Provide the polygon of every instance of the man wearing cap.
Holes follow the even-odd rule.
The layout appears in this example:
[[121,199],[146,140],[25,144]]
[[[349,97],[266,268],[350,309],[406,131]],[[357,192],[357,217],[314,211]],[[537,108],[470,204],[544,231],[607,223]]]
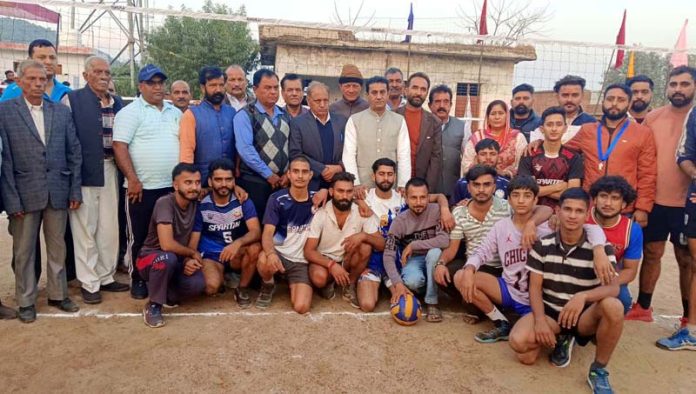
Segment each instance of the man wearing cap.
[[512,93],[510,116],[510,124],[512,128],[520,131],[529,142],[530,133],[536,129],[541,125],[541,119],[534,111],[532,107],[534,102],[534,86],[524,83],[513,88]]
[[118,167],[124,175],[127,201],[126,209],[128,218],[128,245],[126,256],[132,277],[131,296],[136,299],[145,299],[148,295],[147,287],[137,270],[133,269],[135,261],[147,235],[148,227],[156,200],[171,192],[171,171],[178,164],[179,154],[179,123],[182,115],[180,111],[170,103],[164,101],[166,75],[156,66],[149,64],[141,69],[138,76],[141,95],[117,114],[114,121],[113,136],[113,150]]
[[195,164],[201,175],[201,184],[207,184],[208,174],[208,166],[215,160],[222,158],[229,158],[234,164],[235,156],[233,121],[236,111],[229,105],[224,103],[226,76],[219,67],[205,67],[200,70],[199,75],[200,88],[204,95],[200,105],[189,107],[182,117],[179,130],[180,150],[180,162]]
[[329,110],[342,116],[348,118],[352,115],[367,109],[370,104],[360,96],[363,84],[363,77],[359,69],[354,64],[346,64],[343,67],[339,80],[339,84],[342,95],[342,99],[331,104]]

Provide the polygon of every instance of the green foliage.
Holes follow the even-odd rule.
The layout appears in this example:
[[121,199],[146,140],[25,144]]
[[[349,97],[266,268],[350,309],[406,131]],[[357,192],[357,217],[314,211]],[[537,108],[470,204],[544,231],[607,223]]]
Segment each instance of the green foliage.
[[[224,68],[231,64],[240,64],[245,70],[249,70],[255,66],[259,50],[258,45],[252,38],[247,23],[202,19],[195,19],[188,17],[167,17],[163,25],[155,29],[146,38],[147,46],[146,61],[158,65],[168,76],[170,82],[179,79],[189,82],[195,99],[199,97],[198,71],[203,67],[209,65],[215,65]],[[245,15],[245,10],[243,6],[236,11],[223,4],[215,4],[210,0],[206,0],[202,8],[204,12],[210,13],[234,15]],[[183,10],[188,9],[182,5]]]
[[[653,91],[652,107],[655,108],[666,104],[665,89],[671,67],[669,61],[671,56],[649,52],[636,52],[634,63],[635,75],[644,74],[651,78],[655,84]],[[619,69],[611,69],[605,73],[605,87],[613,83],[625,82],[629,59],[629,55],[627,52],[623,66]],[[696,65],[696,55],[689,55],[689,65],[693,66]]]

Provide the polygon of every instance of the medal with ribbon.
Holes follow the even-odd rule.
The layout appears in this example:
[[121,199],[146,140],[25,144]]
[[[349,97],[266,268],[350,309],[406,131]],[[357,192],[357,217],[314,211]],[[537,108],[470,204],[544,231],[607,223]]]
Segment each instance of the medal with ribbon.
[[602,171],[611,154],[615,148],[622,135],[627,128],[630,121],[627,118],[623,125],[614,138],[610,140],[609,146],[607,148],[606,152],[603,152],[602,133],[602,122],[599,123],[597,129],[597,150],[599,162],[598,167],[599,170]]

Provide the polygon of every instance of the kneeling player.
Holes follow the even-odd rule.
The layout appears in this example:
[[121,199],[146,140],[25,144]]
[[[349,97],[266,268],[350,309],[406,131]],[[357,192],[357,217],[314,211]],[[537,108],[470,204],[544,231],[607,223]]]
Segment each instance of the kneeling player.
[[354,190],[354,175],[343,171],[334,176],[329,190],[332,200],[315,214],[311,222],[309,234],[304,249],[304,255],[309,264],[309,274],[312,284],[316,287],[322,289],[322,295],[329,300],[334,297],[334,283],[343,286],[343,298],[356,308],[360,307],[356,292],[356,285],[359,276],[365,269],[372,250],[382,251],[384,247],[384,240],[378,231],[377,220],[374,215],[367,218],[361,217],[358,206],[353,204]]
[[[583,227],[589,213],[589,196],[581,188],[571,188],[563,192],[559,199],[559,230],[540,239],[529,252],[527,267],[529,271],[529,294],[532,313],[523,317],[515,324],[510,335],[510,344],[522,364],[533,364],[537,359],[542,346],[553,348],[556,344],[556,335],[562,333],[576,336],[579,342],[586,342],[595,336],[597,345],[595,359],[590,368],[587,380],[594,392],[613,393],[609,382],[606,367],[622,333],[623,325],[623,306],[617,298],[619,287],[616,277],[610,285],[602,285],[594,269],[592,248]],[[613,247],[607,245],[606,253],[615,264]]]
[[203,258],[202,269],[206,284],[206,294],[211,295],[216,294],[223,283],[224,265],[228,264],[234,270],[241,270],[240,284],[235,290],[235,297],[240,308],[248,308],[251,304],[248,286],[256,270],[256,264],[260,250],[261,229],[253,203],[249,199],[240,204],[233,192],[235,184],[233,164],[229,159],[218,159],[210,164],[208,171],[208,183],[212,191],[199,203],[193,230],[191,244],[201,252]]
[[282,189],[272,194],[269,198],[263,221],[262,245],[263,249],[260,253],[257,268],[263,282],[256,304],[257,308],[264,309],[270,306],[275,286],[273,277],[277,274],[282,274],[287,278],[290,289],[291,302],[294,310],[298,313],[303,314],[308,312],[311,306],[312,296],[312,289],[308,271],[308,264],[304,257],[303,247],[307,239],[310,224],[313,214],[313,205],[312,198],[315,193],[308,190],[308,185],[313,173],[310,168],[309,160],[303,156],[297,156],[291,160],[287,174],[290,184],[289,189]]
[[[508,189],[508,201],[514,213],[509,217],[496,222],[483,241],[468,260],[464,268],[455,273],[454,281],[465,302],[472,303],[492,320],[495,326],[492,330],[477,333],[474,338],[481,343],[489,343],[508,339],[511,326],[507,319],[496,306],[512,310],[522,317],[530,312],[528,290],[527,251],[521,244],[523,230],[531,218],[538,198],[539,186],[531,176],[519,176],[511,180]],[[483,264],[497,258],[502,262],[503,272],[501,277],[497,278],[489,273],[477,271]],[[593,244],[603,246],[606,240],[598,226],[586,226]],[[537,226],[537,236],[542,237],[552,232],[547,223]]]

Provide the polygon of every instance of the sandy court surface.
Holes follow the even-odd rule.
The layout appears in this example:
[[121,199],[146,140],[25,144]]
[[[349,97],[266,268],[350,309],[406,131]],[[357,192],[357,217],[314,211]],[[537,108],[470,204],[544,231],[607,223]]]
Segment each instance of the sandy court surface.
[[[308,316],[299,316],[290,311],[286,287],[278,289],[273,306],[264,312],[254,309],[240,311],[230,294],[196,300],[169,311],[167,325],[159,330],[145,327],[140,314],[143,302],[130,299],[128,293],[104,294],[104,302],[96,307],[83,304],[78,289],[70,289],[71,297],[83,308],[78,315],[69,316],[46,306],[45,290],[38,297],[39,317],[36,323],[24,325],[16,321],[0,321],[0,360],[1,392],[261,392],[347,392],[568,393],[589,392],[585,378],[595,347],[575,348],[571,365],[565,369],[554,368],[543,358],[530,368],[518,364],[506,342],[483,346],[473,341],[473,333],[490,325],[469,326],[462,322],[459,306],[446,302],[444,323],[436,324],[420,322],[414,327],[400,327],[388,316],[386,299],[382,300],[375,314],[359,314],[339,297],[329,302],[315,296],[312,311]],[[680,309],[676,264],[670,251],[663,261],[662,275],[654,298],[656,323],[627,322],[622,338],[609,367],[612,383],[617,392],[693,393],[696,385],[696,354],[689,352],[667,352],[653,346],[656,339],[671,333]],[[6,219],[0,219],[0,296],[5,304],[14,306],[14,280],[9,262],[11,241],[6,232]]]

